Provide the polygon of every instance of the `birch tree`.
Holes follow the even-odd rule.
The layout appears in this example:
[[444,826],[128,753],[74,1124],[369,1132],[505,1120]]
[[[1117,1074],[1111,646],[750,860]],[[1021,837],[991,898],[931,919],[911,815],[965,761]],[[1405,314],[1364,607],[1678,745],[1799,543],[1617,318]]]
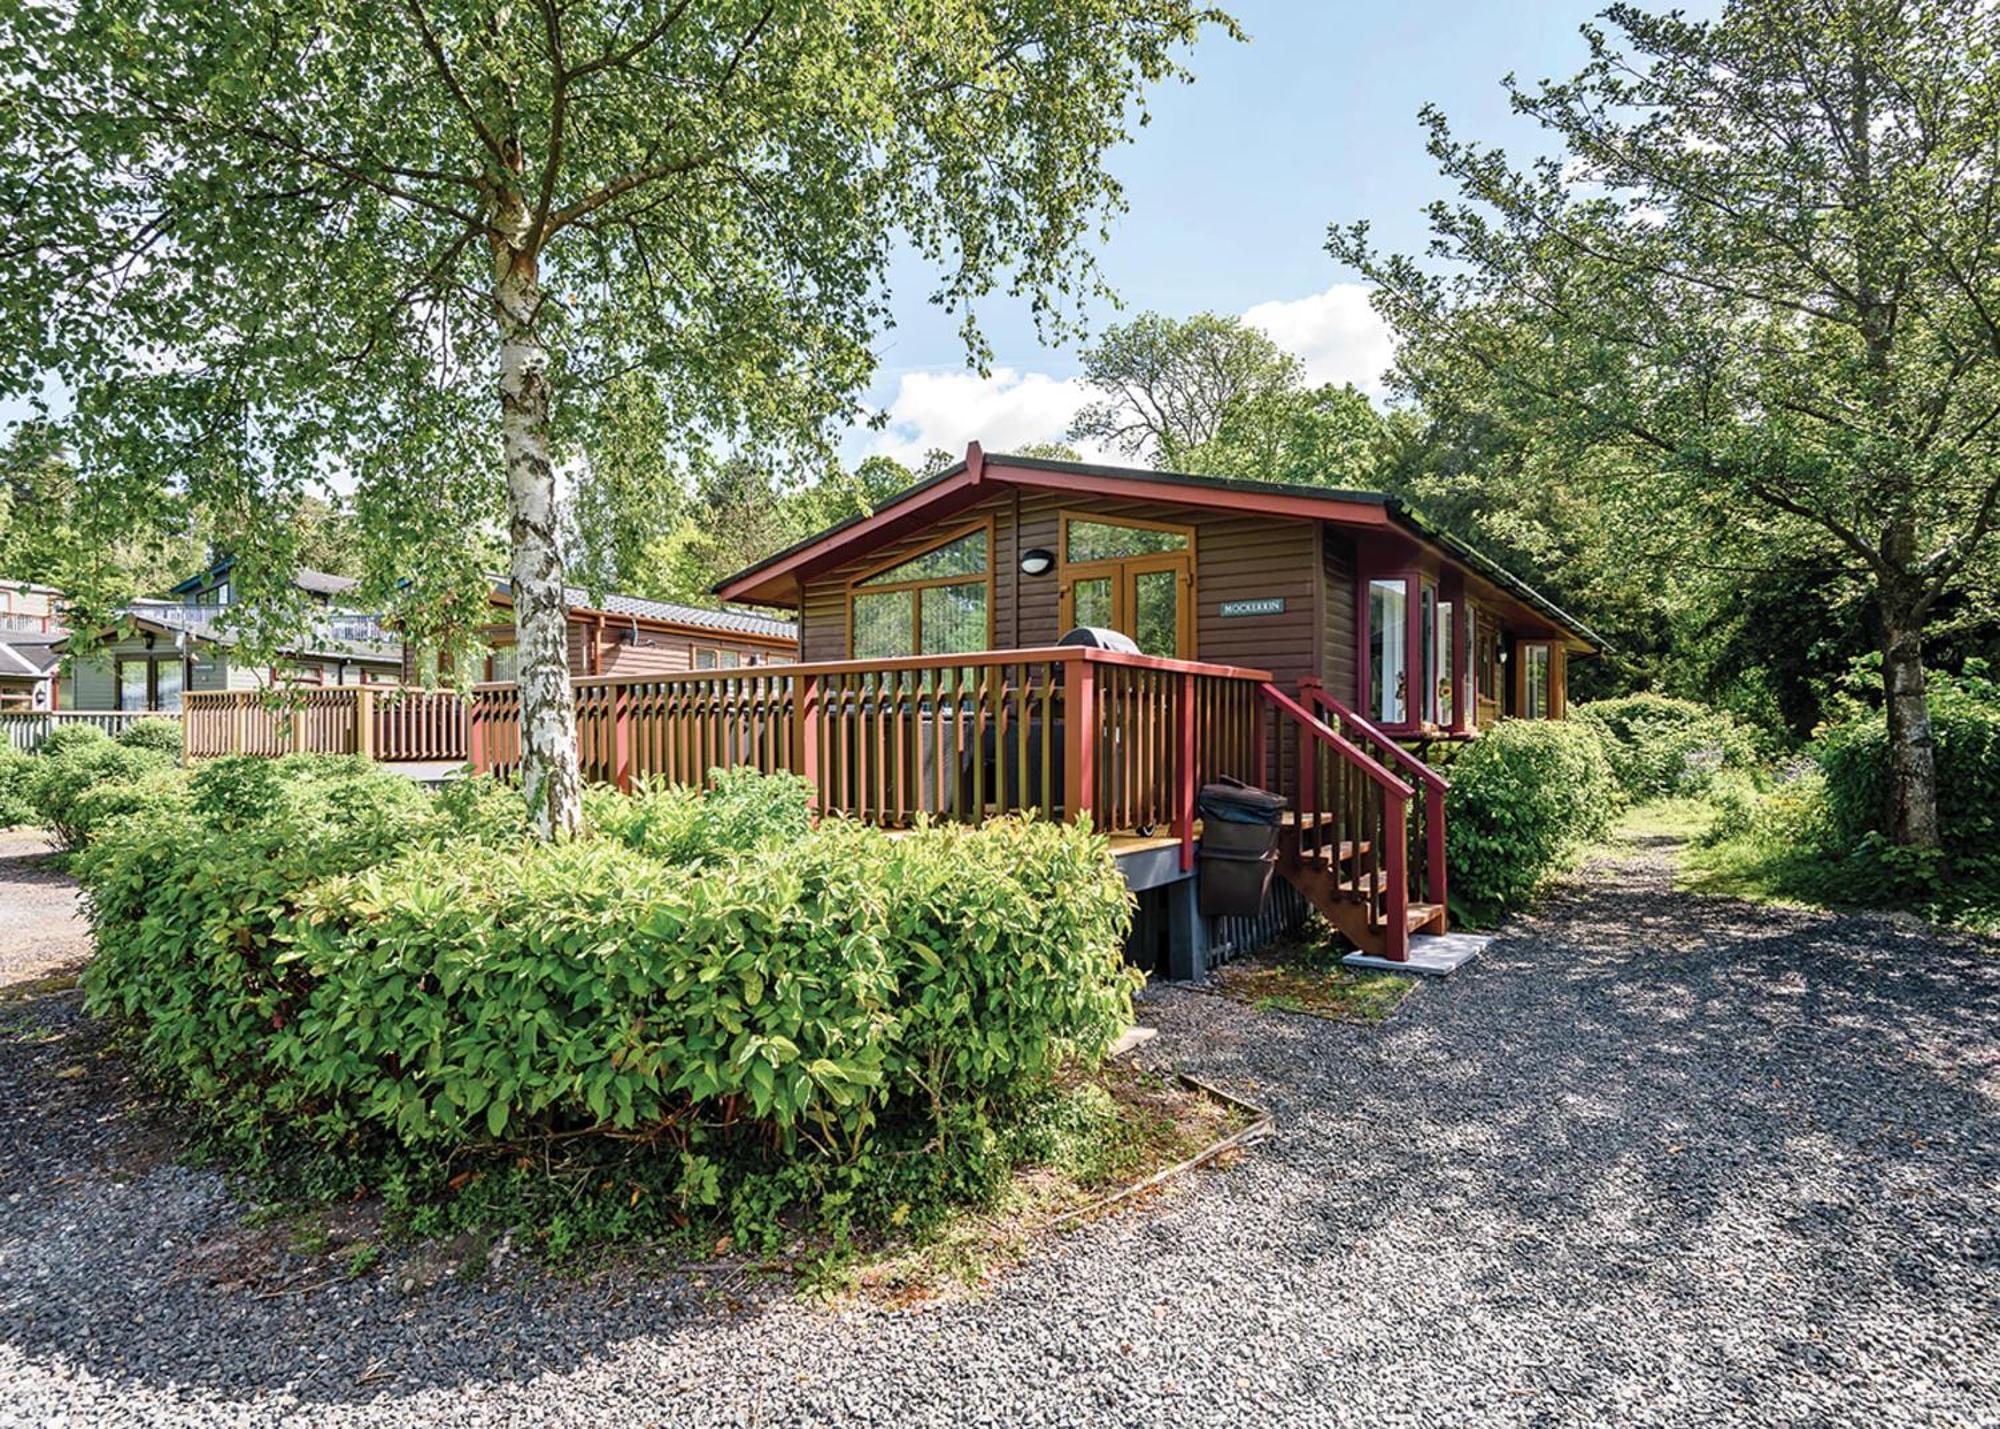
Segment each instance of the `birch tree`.
[[1612,5],[1604,27],[1585,27],[1592,59],[1575,80],[1513,90],[1515,110],[1540,124],[1562,151],[1526,169],[1453,136],[1441,112],[1428,111],[1431,150],[1462,199],[1432,207],[1432,262],[1377,253],[1362,226],[1334,230],[1329,249],[1378,285],[1379,305],[1401,336],[1401,371],[1412,392],[1434,402],[1472,384],[1517,426],[1557,449],[1615,448],[1630,498],[1661,521],[1705,520],[1716,537],[1814,556],[1830,552],[1871,589],[1880,642],[1892,769],[1883,831],[1901,845],[1938,844],[1936,773],[1925,688],[1924,641],[1940,600],[1991,576],[2000,505],[2000,7],[1992,0],[1731,0],[1715,22]]
[[1187,0],[127,0],[0,0],[0,396],[32,392],[52,373],[73,397],[65,431],[83,481],[183,490],[240,544],[255,547],[261,513],[333,480],[352,487],[369,589],[419,638],[446,643],[475,620],[482,594],[467,527],[505,520],[519,646],[527,795],[537,831],[560,836],[578,826],[580,782],[565,654],[565,566],[558,536],[558,482],[613,467],[622,482],[722,448],[823,457],[829,424],[855,415],[886,317],[888,260],[905,244],[938,274],[929,297],[961,314],[969,357],[985,360],[974,306],[1000,286],[1032,303],[1047,335],[1060,338],[1097,282],[1087,245],[1121,201],[1104,163],[1154,82],[1184,76],[1180,54],[1219,14]]

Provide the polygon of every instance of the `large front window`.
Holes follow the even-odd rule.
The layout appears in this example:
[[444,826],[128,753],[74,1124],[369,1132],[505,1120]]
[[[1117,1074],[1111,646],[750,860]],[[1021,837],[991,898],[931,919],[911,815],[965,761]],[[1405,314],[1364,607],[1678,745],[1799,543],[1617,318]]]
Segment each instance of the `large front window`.
[[1407,582],[1401,578],[1372,580],[1369,585],[1369,619],[1370,717],[1380,723],[1398,725],[1408,721],[1408,605]]
[[122,711],[142,711],[150,709],[149,660],[126,660],[118,663],[118,708]]
[[876,571],[855,582],[850,595],[851,656],[858,659],[970,653],[990,647],[990,534],[983,526],[948,539],[887,569]]

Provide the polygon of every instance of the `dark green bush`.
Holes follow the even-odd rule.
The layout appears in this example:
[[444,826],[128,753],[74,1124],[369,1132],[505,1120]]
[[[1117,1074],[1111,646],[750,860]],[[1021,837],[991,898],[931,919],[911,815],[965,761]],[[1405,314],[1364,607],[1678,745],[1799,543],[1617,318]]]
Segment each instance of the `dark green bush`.
[[1506,720],[1486,731],[1452,763],[1446,809],[1451,901],[1458,914],[1475,923],[1489,923],[1527,902],[1551,875],[1561,870],[1578,848],[1607,831],[1621,799],[1600,731],[1578,721]]
[[0,746],[0,829],[36,823],[38,815],[29,793],[29,782],[38,765],[32,757],[9,746]]
[[1000,1127],[1071,1053],[1097,1057],[1127,1021],[1134,978],[1121,963],[1129,898],[1101,839],[1071,828],[1029,822],[930,829],[899,838],[833,821],[808,830],[797,781],[729,775],[705,795],[655,789],[623,806],[591,798],[600,833],[556,844],[528,844],[483,827],[500,785],[479,780],[437,796],[266,760],[267,774],[215,764],[200,771],[184,804],[144,808],[115,823],[80,860],[101,948],[84,981],[91,1009],[127,1021],[158,1078],[208,1111],[217,1135],[250,1170],[305,1151],[425,1217],[519,1219],[522,1197],[540,1197],[552,1248],[578,1233],[577,1185],[586,1186],[591,1236],[649,1233],[720,1217],[740,1235],[771,1237],[788,1205],[830,1217],[919,1218],[943,1198],[990,1189],[1005,1151]]
[[1759,766],[1759,753],[1755,736],[1732,715],[1695,702],[1654,694],[1639,694],[1575,705],[1571,718],[1598,726],[1608,737],[1606,748],[1620,787],[1635,800],[1706,796],[1724,771],[1748,771]]
[[130,725],[116,737],[116,742],[127,747],[147,749],[179,757],[183,749],[182,727],[180,721],[161,718],[139,720]]
[[1894,903],[1952,900],[1988,904],[2000,902],[2000,686],[1976,666],[1964,677],[1933,674],[1929,699],[1935,754],[1942,847],[1933,851],[1899,849],[1881,834],[1887,803],[1889,753],[1886,722],[1880,711],[1850,720],[1826,731],[1811,750],[1823,771],[1829,853],[1846,864],[1843,881],[1850,899]]
[[[93,827],[93,813],[79,802],[96,786],[131,783],[147,775],[169,771],[176,767],[172,757],[152,750],[128,748],[115,743],[91,726],[73,726],[55,730],[34,758],[36,767],[27,780],[28,799],[35,811],[35,821],[48,830],[64,848],[80,848]],[[75,731],[89,728],[89,736],[76,735]]]

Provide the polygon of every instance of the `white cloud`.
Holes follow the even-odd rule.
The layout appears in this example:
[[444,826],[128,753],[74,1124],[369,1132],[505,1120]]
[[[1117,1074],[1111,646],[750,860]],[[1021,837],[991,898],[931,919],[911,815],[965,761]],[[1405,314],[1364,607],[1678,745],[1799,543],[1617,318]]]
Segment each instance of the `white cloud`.
[[862,455],[884,454],[915,468],[929,451],[940,448],[959,456],[970,441],[978,441],[989,451],[1004,452],[1032,442],[1062,441],[1075,412],[1089,399],[1089,392],[1077,378],[1060,379],[1041,373],[999,367],[984,377],[969,371],[919,371],[903,374],[889,406],[889,426],[864,435]]
[[[888,455],[915,469],[933,448],[961,455],[969,441],[977,440],[989,451],[1004,452],[1032,442],[1062,441],[1074,415],[1092,396],[1081,380],[1003,366],[985,377],[963,370],[904,372],[888,405],[889,425],[878,431],[857,431],[848,440],[851,456]],[[1253,306],[1242,316],[1300,359],[1310,383],[1352,383],[1378,400],[1385,392],[1382,376],[1393,360],[1393,343],[1385,325],[1369,305],[1364,285],[1339,282],[1321,293],[1297,299],[1270,301]],[[1077,444],[1086,459],[1120,460],[1114,454],[1087,444]]]
[[1378,399],[1386,392],[1382,377],[1393,361],[1394,345],[1387,326],[1369,304],[1367,286],[1355,283],[1337,283],[1323,292],[1299,299],[1270,301],[1253,306],[1243,316],[1247,323],[1262,329],[1281,347],[1299,357],[1310,383],[1351,383]]

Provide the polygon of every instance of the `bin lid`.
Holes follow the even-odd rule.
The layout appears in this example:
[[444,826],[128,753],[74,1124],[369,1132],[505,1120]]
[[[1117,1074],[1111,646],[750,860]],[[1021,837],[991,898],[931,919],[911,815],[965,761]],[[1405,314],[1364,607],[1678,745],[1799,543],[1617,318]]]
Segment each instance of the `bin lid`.
[[1284,797],[1233,779],[1225,779],[1202,786],[1197,799],[1201,814],[1235,822],[1258,823],[1276,823],[1289,802]]

